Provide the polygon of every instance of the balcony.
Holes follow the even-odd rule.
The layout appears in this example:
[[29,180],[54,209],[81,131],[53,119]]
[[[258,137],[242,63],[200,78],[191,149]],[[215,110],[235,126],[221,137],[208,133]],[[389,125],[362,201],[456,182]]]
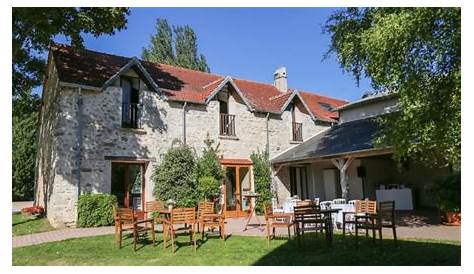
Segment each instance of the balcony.
[[136,129],[141,128],[140,117],[140,104],[128,103],[123,103],[122,106],[122,127],[125,128],[131,128]]
[[220,117],[220,135],[223,136],[229,136],[234,137],[236,136],[235,131],[235,115],[227,114],[222,114],[221,112]]
[[292,124],[292,141],[298,142],[302,142],[303,141],[302,130],[302,123],[298,123],[294,122]]

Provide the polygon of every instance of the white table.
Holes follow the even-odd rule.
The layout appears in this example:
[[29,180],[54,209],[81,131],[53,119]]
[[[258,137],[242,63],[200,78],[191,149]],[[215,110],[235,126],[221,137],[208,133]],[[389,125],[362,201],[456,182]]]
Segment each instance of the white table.
[[334,214],[333,218],[335,219],[336,223],[338,223],[342,224],[343,222],[343,212],[354,212],[355,210],[355,206],[352,204],[333,204],[332,206],[331,204],[331,209],[340,209],[340,211]]
[[378,202],[389,201],[395,201],[395,209],[398,210],[413,210],[413,206],[412,191],[410,188],[404,188],[402,189],[386,189],[376,190],[376,198]]

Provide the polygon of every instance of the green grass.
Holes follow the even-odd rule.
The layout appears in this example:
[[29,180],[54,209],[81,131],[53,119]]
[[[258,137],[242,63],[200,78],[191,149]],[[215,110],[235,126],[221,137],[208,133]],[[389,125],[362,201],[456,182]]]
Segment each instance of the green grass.
[[24,216],[20,213],[13,213],[12,220],[12,228],[13,236],[17,236],[22,235],[42,232],[54,230],[55,229],[51,226],[46,218],[37,218],[33,216]]
[[161,241],[154,247],[149,244],[134,252],[131,239],[126,239],[124,247],[120,250],[115,244],[113,235],[74,239],[13,249],[13,265],[460,265],[461,259],[461,249],[460,242],[425,240],[399,240],[399,247],[395,247],[392,240],[385,240],[374,245],[369,240],[362,238],[358,250],[354,244],[354,238],[350,237],[343,238],[339,235],[335,235],[335,240],[332,248],[327,247],[322,237],[317,238],[306,237],[304,246],[300,248],[294,240],[288,241],[284,239],[273,240],[269,247],[264,237],[255,237],[233,236],[229,237],[224,245],[220,239],[210,238],[201,243],[196,252],[192,252],[192,247],[185,242],[190,240],[188,236],[180,236],[176,255],[172,255],[171,248],[164,249]]

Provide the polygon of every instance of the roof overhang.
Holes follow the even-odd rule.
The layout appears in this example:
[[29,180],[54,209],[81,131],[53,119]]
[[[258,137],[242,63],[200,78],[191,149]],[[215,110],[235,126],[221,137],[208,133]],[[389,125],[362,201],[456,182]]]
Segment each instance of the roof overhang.
[[374,148],[362,150],[354,151],[339,153],[335,154],[325,155],[321,157],[308,157],[296,158],[289,160],[280,161],[276,161],[270,160],[272,165],[291,164],[300,164],[307,163],[320,162],[340,158],[361,158],[375,156],[393,154],[393,148],[389,147],[383,148]]
[[396,92],[392,92],[388,93],[381,93],[377,95],[370,97],[369,97],[354,101],[334,109],[337,111],[345,110],[358,107],[369,104],[382,101],[388,100],[394,98],[396,98],[400,95]]
[[220,161],[221,165],[251,165],[253,164],[251,160],[252,159],[242,158],[222,158],[218,161]]
[[224,88],[227,84],[230,84],[241,98],[244,102],[250,111],[255,111],[254,109],[249,102],[247,98],[246,98],[230,76],[226,76],[223,81],[219,84],[207,98],[204,103],[207,104]]
[[295,97],[297,97],[302,103],[306,110],[310,115],[310,116],[315,122],[317,119],[313,114],[309,107],[307,105],[298,91],[299,90],[295,90],[292,94],[287,100],[280,110],[280,114],[284,112],[285,110]]

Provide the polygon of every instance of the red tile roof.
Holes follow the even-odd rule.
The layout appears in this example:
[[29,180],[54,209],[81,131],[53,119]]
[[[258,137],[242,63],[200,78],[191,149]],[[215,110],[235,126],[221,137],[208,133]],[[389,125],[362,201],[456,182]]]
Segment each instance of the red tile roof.
[[324,103],[329,105],[333,108],[341,106],[346,104],[349,102],[342,100],[333,98],[316,94],[317,93],[303,91],[299,91],[299,92],[303,99],[306,104],[316,118],[324,121],[333,122],[339,118],[338,111],[329,111],[322,107],[319,103]]
[[[111,78],[133,59],[89,50],[77,49],[62,44],[54,44],[50,48],[58,73],[60,81],[95,87],[103,87],[105,82]],[[222,76],[169,65],[139,60],[143,67],[164,94],[170,100],[204,104],[209,97],[222,83],[227,78]],[[281,113],[285,104],[295,90],[290,90],[283,94],[271,84],[257,82],[235,78],[231,78],[253,110],[262,112]],[[323,121],[334,122],[338,117],[337,111],[331,112],[320,106],[319,102],[326,103],[335,108],[348,103],[347,101],[340,100],[307,92],[300,92],[302,99],[316,118]]]

